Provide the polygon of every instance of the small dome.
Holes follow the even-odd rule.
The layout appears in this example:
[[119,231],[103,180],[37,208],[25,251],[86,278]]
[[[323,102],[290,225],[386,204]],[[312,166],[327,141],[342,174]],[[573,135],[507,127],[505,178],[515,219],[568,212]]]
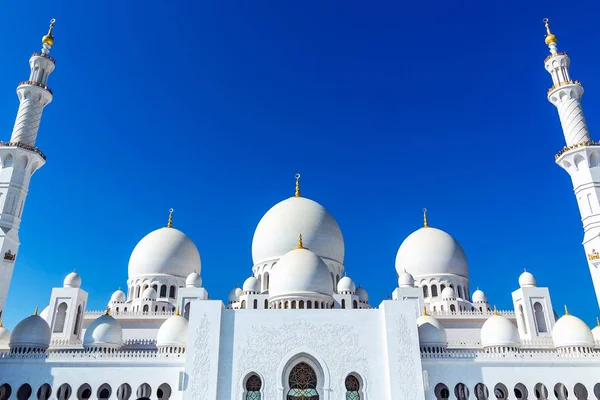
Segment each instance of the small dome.
[[200,272],[201,263],[199,253],[193,242],[182,232],[174,228],[164,227],[150,233],[140,240],[134,249],[129,260],[128,272],[129,278],[159,276],[170,275],[185,278],[195,270]]
[[487,303],[487,298],[485,294],[482,290],[478,289],[472,293],[472,302],[475,303]]
[[441,295],[442,299],[454,299],[457,297],[453,288],[449,286],[447,286],[442,290]]
[[428,315],[423,315],[417,318],[418,333],[420,346],[447,347],[447,337],[445,329],[437,319]]
[[271,272],[269,293],[270,297],[286,295],[318,294],[331,296],[333,293],[333,284],[329,269],[322,259],[318,255],[307,249],[302,247],[290,251],[282,257]]
[[157,298],[157,294],[156,290],[152,287],[149,287],[145,289],[142,294],[142,299],[145,300],[156,300]]
[[240,296],[244,293],[243,292],[240,288],[236,287],[230,293],[228,297],[229,302],[231,303],[239,301]]
[[410,234],[402,243],[397,253],[396,260],[396,269],[399,275],[405,270],[411,271],[412,275],[417,278],[423,278],[435,276],[439,276],[456,275],[468,278],[468,265],[465,253],[461,246],[452,236],[445,232],[436,228],[428,227],[424,227]]
[[121,347],[123,342],[123,335],[122,328],[118,321],[109,315],[102,315],[91,323],[88,327],[85,332],[83,343],[84,348],[112,348],[117,349]]
[[359,297],[359,301],[366,303],[368,303],[369,299],[369,297],[367,291],[359,285],[359,286],[356,290],[355,294]]
[[260,291],[260,285],[258,280],[253,276],[247,278],[244,283],[243,285],[243,289],[242,289],[244,293],[259,293]]
[[520,347],[520,340],[518,331],[515,325],[510,322],[507,318],[498,314],[494,314],[486,320],[481,329],[481,343],[484,348],[493,347]]
[[122,303],[126,302],[126,296],[124,292],[122,290],[118,289],[112,294],[111,299],[111,303]]
[[74,271],[73,271],[66,276],[63,282],[63,287],[68,288],[80,288],[81,284],[81,277]]
[[405,271],[407,270],[404,270],[399,274],[398,279],[398,287],[414,287],[414,277],[409,273]]
[[519,283],[520,287],[535,287],[536,285],[536,281],[535,277],[529,272],[525,271],[520,275],[519,279]]
[[581,319],[569,314],[564,314],[555,324],[552,330],[552,336],[554,344],[556,348],[573,347],[591,347],[595,346],[594,336],[589,328]]
[[10,337],[11,335],[9,330],[3,326],[1,322],[0,323],[0,345],[8,345],[10,340]]
[[346,276],[343,276],[339,281],[337,285],[337,292],[340,293],[347,293],[354,294],[356,290],[356,288],[355,284],[352,280],[352,279]]
[[49,346],[51,335],[50,329],[47,322],[40,316],[36,313],[26,318],[17,324],[10,336],[10,340],[9,345],[11,349],[16,348],[28,348],[38,350],[46,350]]
[[319,203],[304,197],[291,197],[276,204],[262,217],[255,231],[252,244],[252,257],[255,265],[262,263],[279,259],[296,246],[299,232],[303,235],[304,245],[320,257],[342,263],[344,259],[344,241],[339,225],[330,213]]
[[188,332],[188,320],[179,314],[175,314],[164,321],[159,330],[157,336],[157,347],[169,347],[182,348],[186,347]]
[[202,280],[200,276],[197,272],[193,271],[186,279],[186,287],[190,288],[194,287],[199,288],[202,286]]

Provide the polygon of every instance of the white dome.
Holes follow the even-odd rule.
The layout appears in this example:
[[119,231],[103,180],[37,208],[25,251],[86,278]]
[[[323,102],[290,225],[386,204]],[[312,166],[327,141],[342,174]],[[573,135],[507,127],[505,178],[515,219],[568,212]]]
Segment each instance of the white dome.
[[487,298],[485,294],[482,290],[478,289],[472,293],[472,302],[475,303],[487,303]]
[[22,347],[46,350],[49,346],[51,335],[50,329],[47,322],[40,316],[37,313],[26,318],[17,324],[10,336],[10,340],[9,344],[10,348]]
[[600,323],[593,329],[592,330],[592,334],[595,342],[600,342]]
[[202,280],[200,276],[197,272],[193,271],[186,279],[186,287],[190,288],[194,287],[199,288],[202,286]]
[[520,344],[519,334],[517,328],[506,318],[500,315],[494,314],[486,320],[481,329],[481,343],[484,348],[491,347],[518,347]]
[[157,347],[185,347],[187,342],[188,332],[188,320],[179,314],[177,314],[168,318],[161,326],[157,335]]
[[230,293],[228,297],[229,302],[235,302],[239,301],[239,297],[243,294],[243,292],[240,288],[236,287]]
[[333,284],[328,267],[320,257],[308,249],[302,248],[290,251],[282,257],[271,272],[269,293],[270,297],[286,295],[319,294],[332,296],[333,292]]
[[112,294],[111,299],[111,303],[122,303],[126,302],[126,296],[124,292],[122,290],[118,289]]
[[349,292],[350,294],[354,294],[356,290],[356,288],[355,284],[352,280],[352,279],[346,276],[343,276],[339,281],[337,285],[337,292],[340,293]]
[[63,287],[68,288],[80,288],[81,284],[81,277],[74,271],[73,271],[66,276],[63,282]]
[[9,343],[11,334],[9,333],[11,332],[0,323],[0,345],[6,345]]
[[142,299],[145,300],[156,300],[157,298],[157,294],[156,290],[152,287],[149,287],[145,289],[142,294]]
[[594,337],[588,326],[580,319],[572,315],[566,314],[559,319],[555,324],[552,330],[552,336],[555,347],[559,348],[566,347],[591,347],[595,346]]
[[320,257],[336,261],[343,265],[344,255],[344,240],[339,226],[334,218],[323,206],[312,200],[302,197],[293,197],[280,202],[271,208],[261,219],[255,231],[252,246],[252,257],[255,265],[265,262],[279,259],[296,246],[299,233],[303,235],[304,245]]
[[111,315],[102,315],[91,323],[88,327],[85,332],[83,344],[85,348],[93,347],[108,348],[121,348],[123,341],[123,335],[122,328],[118,322]]
[[130,257],[128,269],[129,278],[169,275],[185,278],[195,270],[200,271],[201,264],[199,252],[193,242],[182,232],[174,228],[165,227],[154,231],[145,236],[135,247]]
[[420,346],[436,346],[447,347],[447,337],[445,329],[437,319],[428,315],[423,315],[417,318],[418,333]]
[[410,271],[413,276],[417,278],[435,276],[456,275],[468,278],[468,265],[465,253],[461,246],[452,236],[441,230],[430,227],[424,227],[410,234],[402,243],[397,253],[396,260],[396,269],[399,274],[405,270]]
[[529,272],[525,271],[520,275],[519,279],[519,283],[520,287],[535,287],[536,285],[536,281],[535,277]]
[[442,290],[441,295],[442,299],[454,299],[457,297],[453,288],[449,286],[447,286]]
[[399,274],[398,279],[398,287],[414,287],[414,277],[409,273],[404,270]]
[[359,285],[359,286],[356,290],[355,294],[359,297],[359,301],[363,302],[368,303],[369,297],[367,291]]
[[243,285],[243,292],[248,293],[248,292],[259,293],[260,291],[260,285],[258,280],[253,276],[252,276],[248,278],[247,278]]

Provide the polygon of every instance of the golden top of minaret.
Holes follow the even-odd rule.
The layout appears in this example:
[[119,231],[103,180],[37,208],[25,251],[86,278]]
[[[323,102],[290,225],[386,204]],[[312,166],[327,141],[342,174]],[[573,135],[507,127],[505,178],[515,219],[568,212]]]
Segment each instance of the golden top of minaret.
[[167,226],[168,228],[172,228],[172,224],[174,208],[170,208],[169,213],[168,225]]
[[54,28],[55,19],[51,19],[48,32],[42,39],[42,43],[48,45],[48,46],[52,46],[54,43],[54,38],[52,34],[52,32]]
[[295,197],[301,197],[300,191],[300,187],[299,180],[301,176],[298,172],[295,176],[296,182],[295,193]]
[[31,315],[35,316],[38,316],[38,306],[36,306],[33,314]]
[[548,45],[552,44],[557,42],[557,37],[553,34],[551,33],[549,25],[549,21],[548,18],[544,18],[545,28],[546,26],[547,34],[545,39],[545,43]]
[[424,223],[424,227],[429,227],[428,222],[427,213],[427,209],[425,208],[423,208],[423,215]]
[[299,249],[308,249],[303,246],[303,239],[302,234],[299,234],[298,243],[297,247],[294,248],[294,250]]
[[568,311],[567,305],[565,303],[564,307],[565,311],[565,315],[570,315]]

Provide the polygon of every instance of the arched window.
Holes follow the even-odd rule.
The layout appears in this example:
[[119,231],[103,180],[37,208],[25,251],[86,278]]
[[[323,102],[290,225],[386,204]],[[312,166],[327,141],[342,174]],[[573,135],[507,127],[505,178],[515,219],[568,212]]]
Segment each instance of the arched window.
[[496,398],[500,400],[504,400],[508,398],[508,390],[504,384],[500,383],[499,383],[495,385],[494,390],[494,394]]
[[130,397],[132,393],[132,389],[130,385],[126,383],[122,383],[117,390],[117,399],[120,400],[128,400]]
[[138,298],[140,297],[140,293],[141,287],[139,286],[137,286],[136,291],[136,296],[134,297]]
[[462,293],[462,287],[460,286],[458,286],[457,289],[458,298],[463,298]]
[[258,301],[259,300],[255,299],[253,301],[253,309],[257,309],[258,307]]
[[437,384],[434,390],[435,395],[437,400],[449,399],[450,398],[450,394],[449,390],[447,386],[441,383],[440,383],[438,384]]
[[313,368],[309,365],[307,363],[301,362],[294,367],[290,373],[288,381],[290,388],[287,395],[287,400],[319,400],[319,396],[316,390],[317,386],[317,376]]
[[169,294],[169,298],[175,298],[175,294],[176,286],[172,285],[171,287],[170,285]]
[[77,398],[80,400],[86,400],[90,398],[92,394],[91,388],[89,384],[84,384],[79,387],[79,388],[77,392]]
[[304,309],[304,300],[300,300],[298,304],[300,306],[297,308],[301,309]]
[[260,391],[262,386],[262,382],[260,378],[255,374],[254,374],[247,378],[245,385],[246,395],[245,400],[261,400],[261,395]]
[[457,399],[458,400],[468,400],[469,396],[469,391],[467,386],[463,383],[458,383],[455,387],[454,392]]
[[537,383],[534,388],[534,392],[536,399],[541,400],[547,400],[548,398],[548,391],[544,384],[541,383]]
[[[190,302],[187,302],[185,306],[184,307],[184,315],[183,313],[184,318],[188,319],[189,321],[190,309]],[[163,306],[163,310],[164,312],[164,308]]]
[[445,284],[441,284],[440,287],[440,292],[444,290],[446,286]]
[[158,400],[168,400],[170,397],[172,392],[171,387],[166,383],[162,383],[158,388],[156,393]]
[[475,384],[474,393],[477,400],[488,400],[489,396],[489,392],[485,384],[481,383]]
[[63,332],[66,319],[67,304],[63,301],[58,307],[56,311],[55,316],[53,332],[55,333],[59,333]]
[[423,286],[423,294],[424,298],[427,298],[428,296],[428,288],[427,286]]
[[[12,389],[10,385],[6,383],[0,386],[0,400],[8,400],[10,397],[12,393]],[[65,400],[63,399],[58,399],[61,400]]]
[[577,383],[574,387],[574,394],[577,400],[587,400],[588,398],[588,392],[584,385],[580,383]]
[[269,274],[270,273],[266,272],[265,273],[263,276],[264,286],[264,290],[268,290],[269,288]]
[[456,308],[454,304],[451,304],[450,306],[450,310],[451,312],[455,312],[456,310]]
[[558,400],[567,400],[568,398],[568,391],[564,384],[560,383],[557,383],[554,388],[554,394]]
[[438,291],[437,284],[436,286],[435,284],[431,286],[431,296],[433,297],[437,297],[438,295]]
[[149,305],[145,305],[144,304],[143,309],[142,311],[144,312],[148,312],[149,310]]
[[524,384],[520,383],[518,383],[517,385],[516,383],[514,390],[515,398],[519,400],[524,400],[528,398],[528,391]]
[[157,284],[153,284],[152,287],[155,291],[158,291],[158,285]]
[[308,300],[307,303],[307,309],[312,309],[312,301]]
[[111,387],[107,383],[103,383],[98,389],[97,392],[97,396],[99,400],[105,400],[110,398],[112,391]]
[[24,384],[18,389],[17,394],[17,400],[28,400],[32,393],[32,389],[30,385],[28,384]]
[[519,309],[518,307],[519,313],[519,318],[524,331],[524,334],[527,334],[527,326],[524,315],[524,310],[522,304],[519,304]]
[[538,301],[534,305],[534,311],[537,328],[537,329],[539,333],[543,333],[547,332],[546,320],[545,319],[543,307]]
[[80,330],[81,321],[82,317],[82,307],[80,304],[77,308],[77,312],[75,322],[73,334],[79,336]]
[[594,394],[597,399],[600,399],[600,383],[596,383],[593,390]]
[[356,309],[358,308],[358,302],[355,300],[353,300],[353,308]]
[[347,308],[345,306],[345,299],[342,299],[341,303],[342,309],[343,309]]
[[57,393],[57,399],[60,400],[68,400],[70,397],[72,393],[72,389],[70,385],[66,383],[64,383],[58,388]]
[[243,300],[241,303],[241,308],[244,309],[246,308],[246,300]]
[[151,396],[152,392],[150,385],[146,383],[144,383],[140,385],[137,390],[136,393],[137,398],[143,397],[147,397],[149,398]]
[[291,307],[292,309],[296,309],[296,302],[294,299],[291,303]]
[[163,297],[162,298],[166,297],[167,293],[167,287],[166,285],[162,285],[160,288],[160,293],[159,297]]
[[346,400],[360,400],[360,383],[357,377],[353,375],[348,375],[345,380],[346,396]]
[[51,394],[52,394],[52,390],[51,386],[47,383],[43,383],[38,389],[37,394],[37,399],[40,400],[48,400]]
[[264,308],[267,309],[268,309],[268,299],[265,299],[264,302]]
[[330,272],[331,279],[333,288],[333,292],[336,293],[337,293],[336,283],[335,280],[333,272]]

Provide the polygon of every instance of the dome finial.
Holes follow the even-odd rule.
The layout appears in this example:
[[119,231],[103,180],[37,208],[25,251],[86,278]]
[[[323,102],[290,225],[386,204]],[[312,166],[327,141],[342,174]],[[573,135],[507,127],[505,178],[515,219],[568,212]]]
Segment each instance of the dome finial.
[[428,222],[427,213],[427,209],[425,208],[422,209],[423,213],[424,223],[424,227],[429,227]]
[[425,305],[423,308],[423,314],[424,316],[428,316],[429,314],[427,312],[427,308]]
[[38,316],[38,306],[36,305],[34,312],[32,315],[34,316]]
[[565,311],[565,315],[570,315],[568,311],[567,305],[565,303],[564,307]]
[[178,316],[182,315],[180,313],[180,307],[178,306],[176,310],[176,311],[175,315]]
[[303,238],[301,233],[300,232],[298,240],[298,244],[296,248],[293,249],[306,249],[303,245]]
[[54,18],[50,20],[50,22],[49,29],[47,34],[42,38],[42,42],[44,45],[51,46],[54,44],[54,38],[52,34],[52,33],[54,26],[55,20]]
[[301,176],[298,172],[295,176],[296,181],[295,196],[296,197],[301,197],[300,191],[300,187],[299,180]]
[[3,327],[3,319],[0,319],[0,328]]
[[172,219],[173,219],[172,217],[174,210],[175,209],[171,208],[169,210],[169,216],[168,223],[167,227],[172,228]]
[[110,315],[110,307],[107,307],[104,315],[108,315],[106,316]]
[[494,305],[494,310],[493,314],[497,316],[499,315],[498,311],[497,310],[496,305]]
[[551,33],[549,25],[549,21],[548,18],[544,18],[543,21],[545,24],[546,29],[547,33],[545,40],[545,42],[547,45],[556,44],[557,40],[557,37],[553,34]]

